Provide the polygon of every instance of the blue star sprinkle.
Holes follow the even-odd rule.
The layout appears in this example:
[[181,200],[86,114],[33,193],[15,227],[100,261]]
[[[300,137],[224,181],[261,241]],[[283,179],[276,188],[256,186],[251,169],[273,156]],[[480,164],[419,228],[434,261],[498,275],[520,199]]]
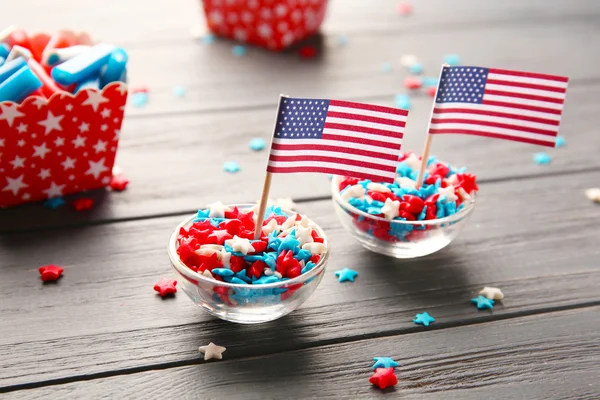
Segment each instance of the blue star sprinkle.
[[409,72],[413,74],[420,74],[423,72],[424,68],[422,65],[417,63],[418,64],[412,64],[409,68]]
[[282,211],[281,207],[272,205],[272,206],[267,207],[267,208],[265,212],[265,219],[266,219],[272,215],[279,216],[288,216]]
[[425,326],[429,326],[431,323],[435,322],[435,318],[431,316],[426,312],[420,314],[416,314],[416,318],[412,321],[416,324],[421,324]]
[[563,147],[566,145],[566,141],[564,137],[560,136],[557,136],[555,146],[556,148]]
[[55,209],[57,208],[65,205],[65,202],[62,197],[53,197],[55,198],[51,198],[44,202],[44,206],[48,208]]
[[234,275],[234,273],[232,270],[225,268],[215,268],[211,270],[211,271],[213,275],[218,275],[222,277],[230,277]]
[[232,49],[232,53],[234,56],[241,57],[246,55],[247,51],[246,47],[242,45],[235,45]]
[[197,216],[194,221],[195,222],[199,221],[203,221],[209,218],[210,213],[210,209],[204,209],[206,210],[199,209],[197,213]]
[[374,357],[373,359],[375,362],[373,366],[372,367],[373,369],[382,368],[392,368],[397,367],[400,365],[390,357]]
[[296,239],[295,235],[291,234],[290,234],[282,240],[280,246],[279,244],[278,252],[280,253],[283,251],[291,250],[294,253],[298,252],[297,251],[298,246],[300,245],[300,241]]
[[232,161],[229,161],[224,163],[223,169],[225,172],[234,173],[241,171],[239,166],[236,162]]
[[148,102],[148,94],[144,92],[137,92],[139,93],[134,93],[132,96],[133,105],[136,107],[140,108],[145,106]]
[[449,65],[450,66],[456,66],[460,64],[461,62],[460,58],[458,55],[454,54],[449,54],[444,57],[444,63]]
[[[277,237],[277,233],[278,232],[274,231],[268,235],[268,248],[274,249],[278,249],[281,243],[281,239]],[[265,263],[267,263],[268,265],[268,263],[265,259]]]
[[496,301],[487,298],[483,296],[479,296],[476,298],[471,299],[472,303],[476,304],[477,308],[480,309],[492,309],[495,302]]
[[344,268],[344,269],[336,271],[335,274],[337,278],[338,276],[339,282],[341,282],[347,281],[354,282],[355,278],[358,274],[358,272],[347,268]]
[[186,89],[185,88],[180,86],[177,86],[173,88],[173,92],[174,96],[179,97],[184,97],[186,93]]
[[550,164],[552,158],[549,154],[541,152],[534,154],[534,162],[539,165],[546,165]]
[[404,94],[399,94],[395,96],[395,103],[397,107],[402,109],[409,110],[410,110],[411,106],[410,98],[408,95]]
[[385,62],[381,64],[380,67],[381,72],[387,73],[392,71],[392,67],[391,63],[387,62]]
[[264,149],[266,146],[266,142],[264,139],[260,138],[253,138],[249,143],[249,148],[255,151],[259,151]]
[[206,44],[210,44],[214,43],[214,42],[216,38],[214,34],[210,33],[205,35],[202,38],[203,43]]
[[428,87],[436,87],[438,84],[438,78],[436,77],[424,77],[420,80],[422,81],[422,85],[427,88]]

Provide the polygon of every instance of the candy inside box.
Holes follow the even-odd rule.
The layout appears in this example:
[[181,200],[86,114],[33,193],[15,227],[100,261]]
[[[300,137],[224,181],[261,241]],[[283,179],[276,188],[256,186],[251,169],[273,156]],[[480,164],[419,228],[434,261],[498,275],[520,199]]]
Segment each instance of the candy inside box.
[[[88,35],[63,31],[59,34],[76,38],[71,46],[89,55],[95,53],[97,57],[93,60],[88,57],[86,68],[91,68],[94,72],[76,76],[78,81],[70,85],[60,85],[50,77],[57,66],[63,66],[73,59],[54,61],[55,65],[48,65],[48,60],[43,60],[43,49],[49,46],[54,36],[43,34],[28,36],[24,31],[12,29],[8,34],[4,31],[0,36],[0,50],[4,52],[17,49],[24,54],[30,48],[32,53],[17,57],[0,57],[0,75],[13,64],[23,63],[16,72],[0,81],[0,91],[5,90],[9,97],[23,85],[33,82],[33,87],[41,81],[42,85],[22,100],[0,101],[0,207],[7,207],[104,187],[110,183],[127,96],[127,85],[119,80],[125,79],[125,66],[121,64],[122,73],[111,80],[98,84],[102,76],[106,76],[107,64],[112,59],[106,55],[98,56],[98,48],[106,53],[118,52],[126,57],[122,49],[106,44],[92,45]],[[68,48],[59,48],[63,55]],[[85,40],[87,44],[80,44],[79,40]]]
[[316,33],[325,17],[327,5],[327,0],[308,0],[288,1],[266,0],[203,0],[202,3],[209,29],[217,35],[260,46],[273,50],[281,50]]

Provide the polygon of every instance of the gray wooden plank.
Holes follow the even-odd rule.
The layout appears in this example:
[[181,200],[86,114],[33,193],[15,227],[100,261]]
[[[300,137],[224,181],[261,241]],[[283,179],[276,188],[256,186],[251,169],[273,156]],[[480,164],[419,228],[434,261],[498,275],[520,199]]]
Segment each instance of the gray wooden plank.
[[[181,293],[174,299],[162,301],[150,289],[159,277],[170,274],[165,248],[171,230],[182,217],[174,217],[44,232],[0,236],[0,310],[3,322],[0,326],[0,387],[71,376],[193,360],[199,342],[211,340],[231,343],[228,355],[241,356],[257,355],[367,337],[423,330],[410,322],[416,313],[426,310],[439,319],[433,328],[533,313],[537,311],[600,303],[597,287],[600,282],[597,237],[600,209],[583,197],[580,189],[598,174],[585,174],[484,184],[472,220],[458,239],[445,250],[420,260],[396,260],[373,254],[359,247],[340,226],[328,201],[304,203],[301,208],[326,230],[334,250],[327,272],[319,288],[303,307],[277,322],[258,326],[239,326],[212,319],[200,311]],[[479,312],[467,301],[484,285],[500,286],[507,295],[505,302],[491,312]],[[48,262],[66,266],[65,275],[57,285],[41,285],[35,268]],[[339,284],[332,273],[343,267],[353,268],[360,274],[354,284]],[[281,335],[281,331],[295,331],[293,340]]]
[[[6,398],[28,399],[49,397],[62,399],[87,397],[102,398],[229,398],[259,399],[270,398],[373,398],[382,394],[368,383],[371,372],[372,357],[385,355],[394,358],[402,365],[395,369],[399,382],[393,389],[385,389],[387,394],[395,393],[395,397],[423,399],[451,398],[470,399],[483,398],[496,399],[557,399],[561,398],[594,399],[600,392],[598,360],[600,356],[600,307],[533,316],[416,334],[399,335],[274,354],[263,357],[235,359],[225,352],[223,361],[207,363],[200,361],[196,365],[110,377],[14,392]],[[295,332],[289,331],[285,334],[293,340]],[[220,341],[221,346],[231,344]]]
[[[158,119],[144,118],[126,120],[116,164],[123,168],[131,183],[128,189],[121,193],[96,192],[93,197],[97,199],[94,209],[90,212],[78,213],[69,208],[50,210],[36,204],[0,211],[0,232],[69,225],[80,225],[100,221],[127,219],[191,211],[201,205],[220,199],[226,202],[243,202],[254,201],[260,196],[267,153],[248,150],[247,144],[254,136],[268,139],[274,116],[273,109],[239,110],[235,112],[166,117]],[[600,85],[571,87],[561,130],[569,144],[563,149],[547,149],[525,144],[459,135],[436,137],[431,153],[457,166],[466,166],[483,181],[526,176],[543,175],[600,168],[597,152],[600,145],[596,129],[596,116],[600,103],[595,91]],[[271,196],[299,199],[330,196],[330,188],[327,177],[317,174],[274,175]],[[416,99],[405,138],[404,148],[420,153],[429,110],[429,97]],[[550,166],[538,166],[532,160],[533,152],[547,151],[555,157]],[[233,176],[222,171],[223,162],[231,160],[237,161],[243,170]],[[390,104],[386,98],[374,98],[373,103]]]

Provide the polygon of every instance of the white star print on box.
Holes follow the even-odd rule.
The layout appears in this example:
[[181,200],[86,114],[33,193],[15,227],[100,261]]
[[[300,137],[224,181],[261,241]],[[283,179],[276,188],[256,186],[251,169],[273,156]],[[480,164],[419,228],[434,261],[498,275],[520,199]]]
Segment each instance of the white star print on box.
[[20,133],[26,133],[27,131],[28,125],[24,124],[25,123],[20,123],[17,127],[17,132]]
[[21,168],[25,166],[24,160],[26,159],[18,156],[16,156],[13,161],[10,162],[13,166],[14,169]]
[[47,135],[54,130],[61,131],[62,131],[62,128],[60,124],[61,120],[65,117],[63,115],[59,115],[55,116],[50,110],[46,119],[37,123],[45,127],[45,135]]
[[89,168],[86,172],[85,174],[93,175],[95,179],[99,179],[100,174],[109,170],[109,168],[104,164],[105,160],[104,158],[103,158],[96,162],[90,161],[89,162]]
[[9,127],[11,127],[16,119],[26,115],[17,110],[17,104],[0,104],[0,111],[1,109],[0,117],[0,121],[4,120],[7,122]]
[[67,156],[66,159],[60,164],[63,166],[64,170],[73,169],[75,166],[75,162],[76,160],[71,158]]
[[82,104],[83,105],[90,105],[93,109],[94,111],[98,111],[98,108],[100,104],[106,103],[109,101],[107,98],[103,97],[101,92],[93,91],[89,90],[91,91],[87,91],[88,97]]
[[39,157],[42,159],[44,159],[46,155],[46,154],[50,152],[50,148],[49,150],[44,142],[42,145],[38,146],[33,145],[34,151],[33,157]]
[[29,186],[23,182],[24,176],[25,175],[20,175],[19,177],[15,178],[6,177],[7,183],[7,184],[3,189],[3,191],[11,191],[15,196],[22,189],[23,189]]
[[47,194],[48,198],[62,196],[62,191],[65,186],[66,185],[57,185],[53,182],[51,182],[50,187],[44,191]]
[[93,146],[93,147],[97,154],[98,153],[106,151],[107,143],[107,142],[100,140]]

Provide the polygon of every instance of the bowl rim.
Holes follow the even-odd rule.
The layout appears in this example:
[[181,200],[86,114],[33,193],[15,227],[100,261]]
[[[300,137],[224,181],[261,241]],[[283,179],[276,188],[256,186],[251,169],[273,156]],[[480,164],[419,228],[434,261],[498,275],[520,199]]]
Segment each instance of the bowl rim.
[[449,222],[453,222],[460,219],[464,216],[468,215],[474,209],[475,203],[475,194],[471,195],[470,199],[465,201],[466,206],[461,210],[450,216],[428,220],[405,221],[397,220],[390,220],[367,213],[353,206],[349,203],[343,200],[340,194],[339,185],[342,176],[336,175],[331,179],[332,199],[336,201],[341,207],[349,210],[361,216],[377,221],[387,222],[391,224],[408,225],[438,225]]
[[[311,220],[314,224],[314,228],[324,240],[324,244],[326,247],[326,252],[322,253],[319,262],[308,272],[297,277],[283,281],[266,284],[237,284],[220,281],[206,276],[192,270],[181,261],[177,253],[177,242],[180,230],[196,218],[198,214],[195,214],[183,220],[175,229],[170,237],[167,250],[172,265],[177,271],[185,276],[214,285],[232,288],[255,289],[263,289],[278,288],[304,282],[317,275],[324,269],[329,257],[331,250],[328,240],[322,228],[317,224]],[[245,203],[227,204],[226,207],[251,208],[257,204]],[[282,209],[288,216],[294,214],[299,214],[298,212]]]

